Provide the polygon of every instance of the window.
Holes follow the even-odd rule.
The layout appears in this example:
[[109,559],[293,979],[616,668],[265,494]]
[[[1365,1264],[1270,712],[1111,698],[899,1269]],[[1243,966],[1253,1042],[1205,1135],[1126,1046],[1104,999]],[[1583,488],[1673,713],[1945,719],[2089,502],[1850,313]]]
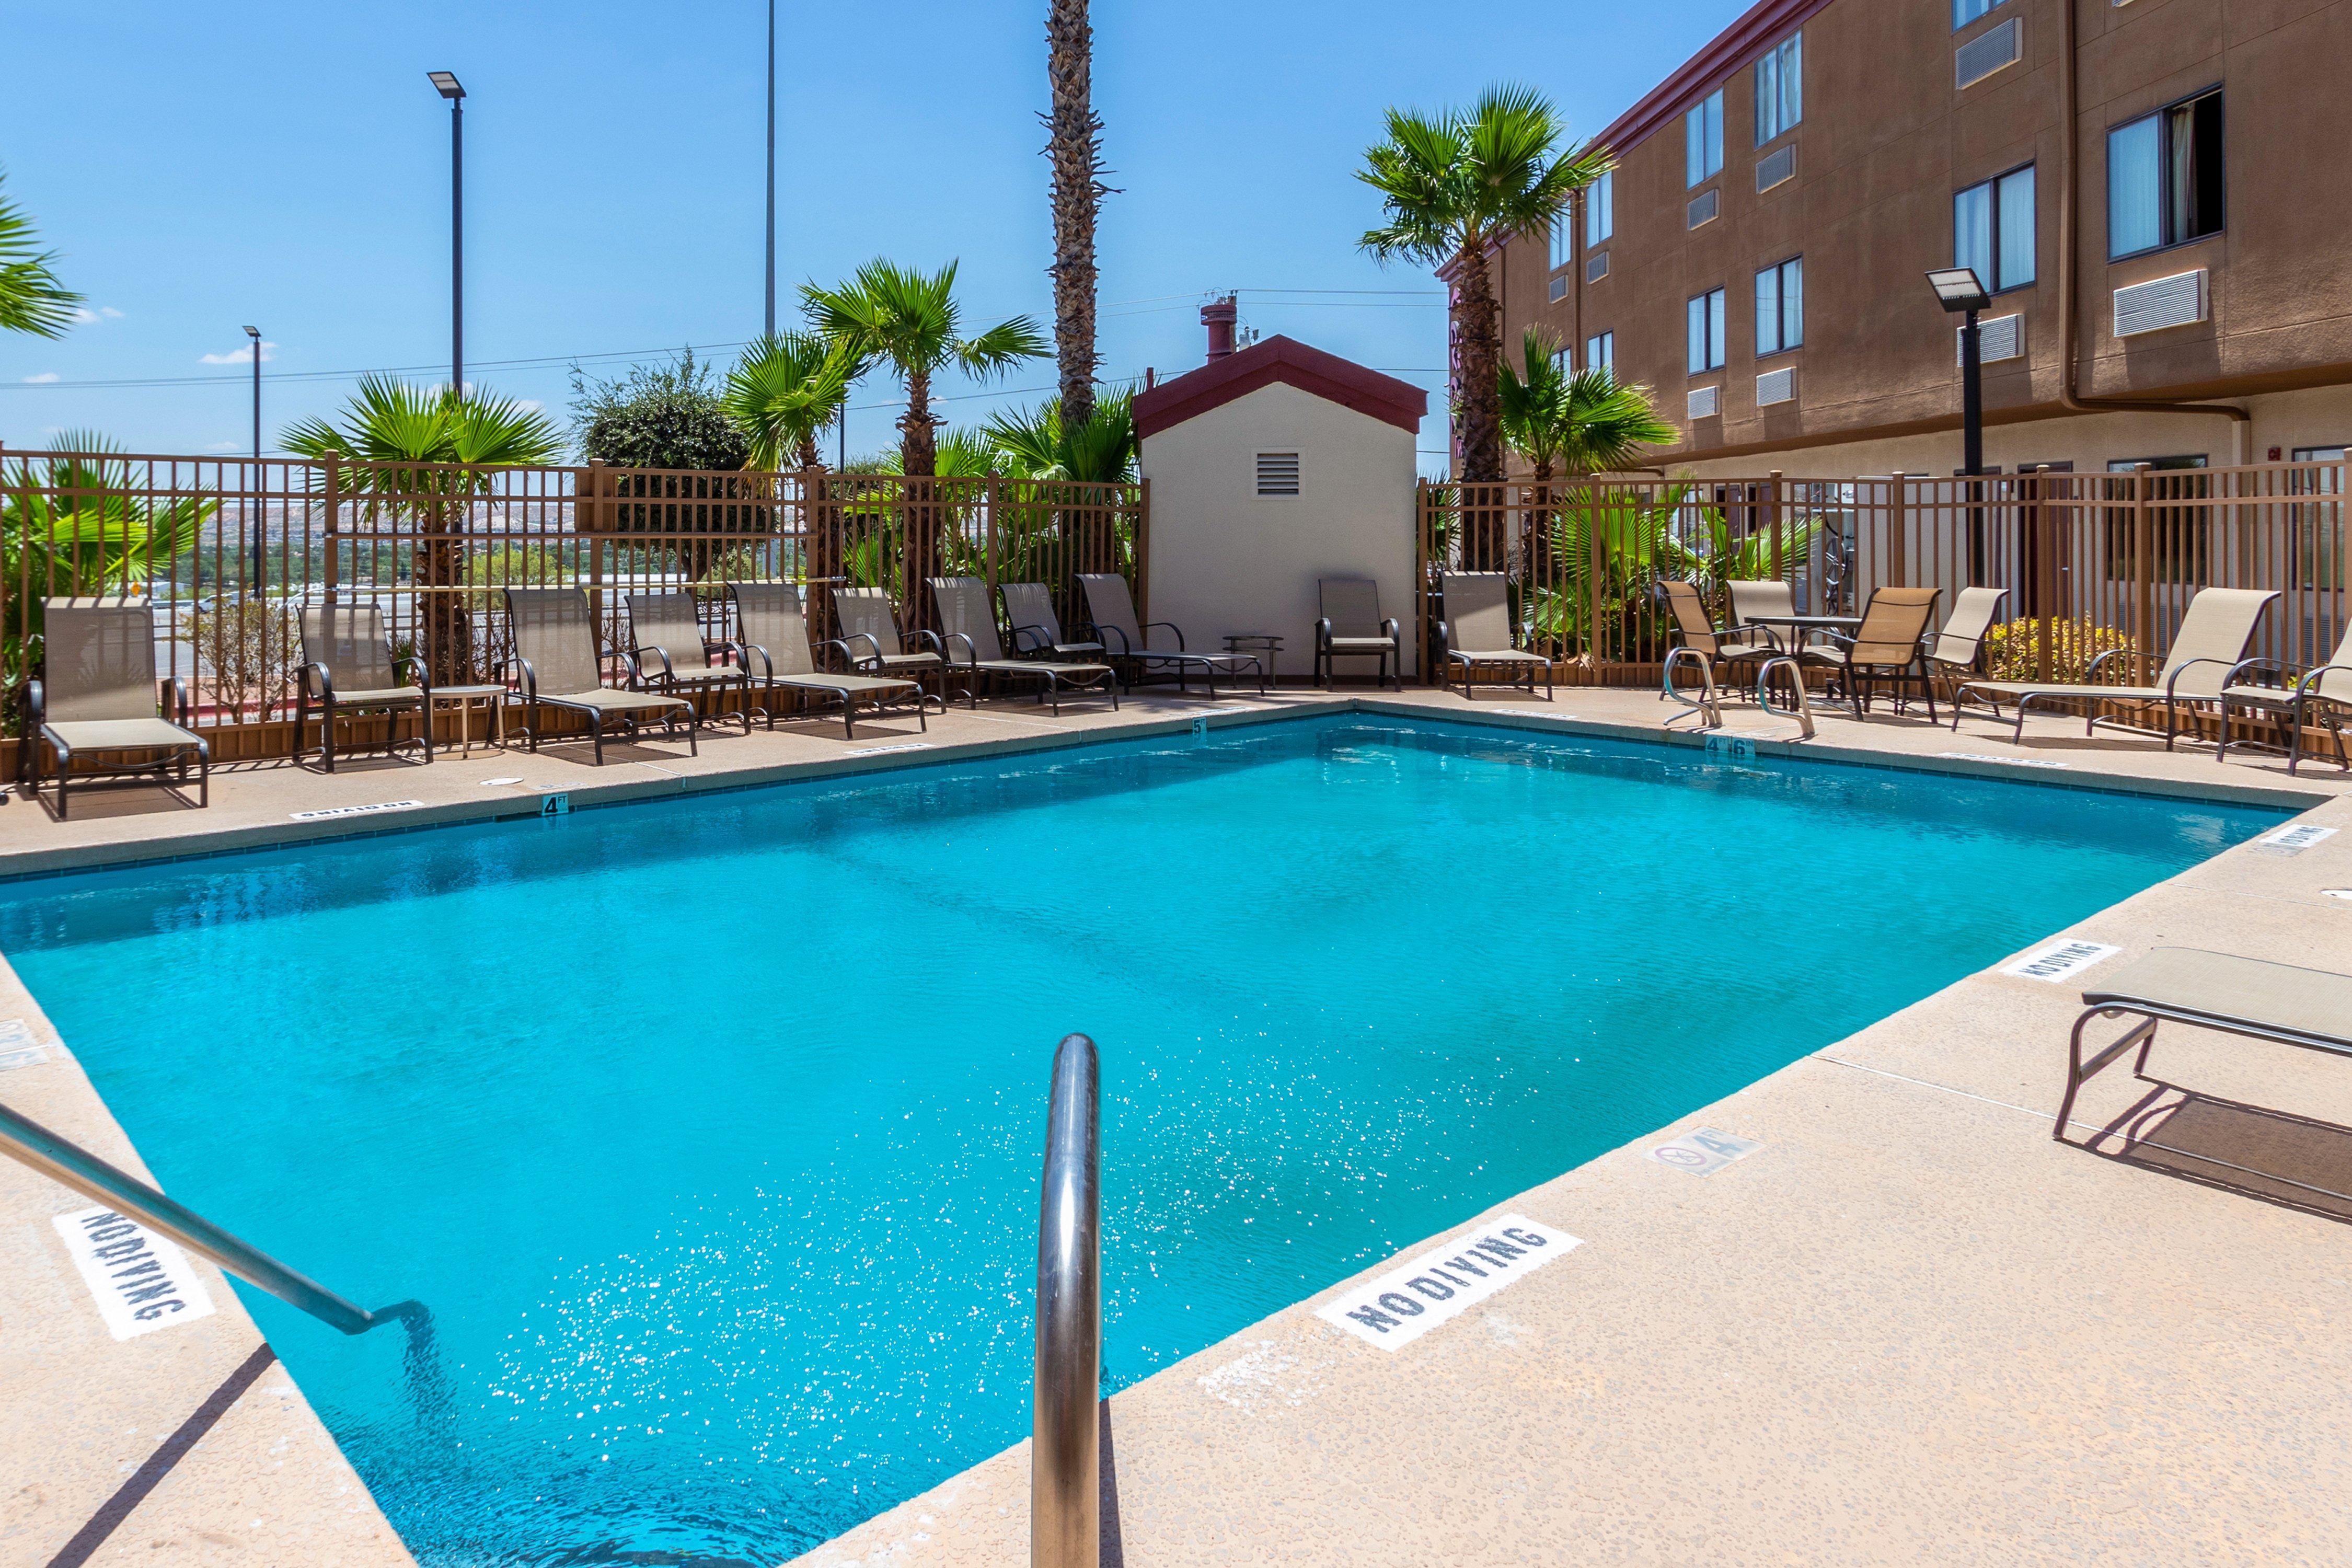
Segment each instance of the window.
[[1802,283],[1802,258],[1795,258],[1756,273],[1756,355],[1762,357],[1801,346],[1803,337]]
[[1256,475],[1255,494],[1260,497],[1297,497],[1301,493],[1299,454],[1296,451],[1260,452],[1255,455]]
[[1613,377],[1613,331],[1607,331],[1588,338],[1585,346],[1585,369],[1607,372]]
[[2111,260],[2220,233],[2223,226],[2222,96],[2217,89],[2110,130],[2108,140],[2108,237]]
[[[2288,475],[2290,493],[2325,498],[2294,505],[2295,529],[2290,543],[2295,558],[2290,567],[2291,577],[2307,588],[2341,593],[2346,582],[2343,556],[2345,529],[2342,488],[2343,468],[2331,466],[2293,470]],[[2347,448],[2340,446],[2294,448],[2293,460],[2297,464],[2330,465],[2345,462]]]
[[1990,291],[1996,293],[2033,284],[2036,278],[2036,220],[2034,168],[2029,165],[1966,189],[1956,195],[1954,211],[1954,266],[1972,268]]
[[1568,267],[1573,257],[1573,233],[1570,216],[1564,210],[1555,216],[1550,226],[1549,240],[1549,268],[1554,270]]
[[1953,30],[1958,31],[2004,4],[2007,0],[1953,0]]
[[1801,119],[1801,31],[1767,50],[1757,61],[1755,80],[1756,124],[1755,144],[1760,147],[1798,124]]
[[1725,366],[1726,290],[1719,288],[1690,299],[1687,307],[1688,374],[1698,374]]
[[1723,93],[1719,89],[1686,113],[1686,186],[1696,186],[1719,173],[1723,166]]
[[1600,174],[1586,190],[1584,196],[1584,238],[1587,246],[1599,245],[1613,236],[1613,171]]
[[[2144,462],[2151,470],[2146,493],[2147,527],[2151,547],[2150,577],[2155,582],[2200,584],[2209,582],[2209,518],[2212,493],[2204,454],[2110,460],[2106,467],[2110,473],[2127,475]],[[2117,582],[2137,579],[2139,516],[2129,505],[2105,508],[2107,540],[2107,577]],[[2116,500],[2129,500],[2130,486],[2112,486],[2108,494]]]

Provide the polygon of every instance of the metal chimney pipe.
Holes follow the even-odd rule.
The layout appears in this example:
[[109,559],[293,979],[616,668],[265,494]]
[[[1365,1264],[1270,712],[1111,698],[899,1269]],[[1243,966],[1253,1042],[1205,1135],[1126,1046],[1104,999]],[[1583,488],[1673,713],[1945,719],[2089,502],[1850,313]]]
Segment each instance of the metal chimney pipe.
[[1236,296],[1229,295],[1223,299],[1202,306],[1201,319],[1208,332],[1208,362],[1213,363],[1234,353],[1237,316]]

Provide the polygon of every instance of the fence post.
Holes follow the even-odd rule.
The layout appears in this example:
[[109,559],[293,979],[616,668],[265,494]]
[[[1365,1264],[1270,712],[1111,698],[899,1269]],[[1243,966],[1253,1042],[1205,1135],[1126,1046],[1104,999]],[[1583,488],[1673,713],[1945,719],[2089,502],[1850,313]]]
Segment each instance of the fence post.
[[2137,625],[2135,629],[2137,683],[2144,687],[2150,683],[2153,673],[2150,648],[2155,622],[2153,515],[2147,504],[2147,487],[2153,468],[2146,462],[2136,464],[2132,474]]
[[[586,478],[588,488],[585,527],[582,522],[582,508],[575,491],[573,522],[575,538],[584,535],[593,626],[603,626],[603,597],[604,564],[602,537],[610,520],[606,514],[606,497],[610,494],[613,479],[606,459],[591,457],[587,461]],[[601,635],[598,652],[602,657]]]
[[1770,470],[1769,477],[1769,496],[1765,510],[1766,526],[1769,531],[1772,577],[1777,580],[1786,580],[1785,547],[1781,535],[1781,490],[1782,470]]
[[1136,583],[1135,595],[1139,622],[1148,621],[1150,615],[1150,479],[1146,475],[1140,477],[1138,490],[1139,511],[1135,532]]
[[324,512],[322,526],[326,602],[331,607],[338,603],[340,578],[340,546],[338,531],[341,481],[341,457],[339,451],[331,448],[323,453],[324,479]]
[[[1890,475],[1886,537],[1883,568],[1888,586],[1908,586],[1908,551],[1907,476],[1900,469]],[[1849,564],[1849,580],[1853,574]]]
[[1604,598],[1602,531],[1600,525],[1601,511],[1595,504],[1588,509],[1587,533],[1588,537],[1587,560],[1589,595],[1587,651],[1593,684],[1602,684],[1601,605]]
[[[1002,502],[1002,475],[992,469],[986,475],[985,501],[984,564],[988,604],[996,603],[999,569],[998,542],[998,516]],[[1064,605],[1070,604],[1068,573],[1066,569],[1062,586]],[[1075,542],[1066,529],[1064,537],[1066,561]],[[910,583],[908,590],[911,596],[916,585]]]

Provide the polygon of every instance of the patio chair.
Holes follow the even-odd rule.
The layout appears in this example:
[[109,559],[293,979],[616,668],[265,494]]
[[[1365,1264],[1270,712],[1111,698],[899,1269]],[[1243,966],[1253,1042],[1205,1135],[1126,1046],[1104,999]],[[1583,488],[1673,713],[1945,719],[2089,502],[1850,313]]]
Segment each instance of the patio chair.
[[[793,584],[779,583],[730,583],[727,588],[735,605],[739,639],[733,652],[758,694],[758,710],[772,731],[777,715],[776,693],[780,688],[801,694],[829,693],[840,702],[845,739],[854,739],[858,702],[863,700],[877,713],[887,705],[912,698],[919,729],[927,732],[926,694],[916,680],[852,672],[835,675],[816,669],[799,590]],[[853,663],[847,645],[837,639],[828,644]]]
[[72,597],[43,601],[42,675],[27,683],[26,729],[32,739],[21,747],[36,800],[41,784],[39,742],[46,741],[56,763],[58,817],[66,821],[76,756],[161,752],[151,761],[84,770],[79,778],[170,775],[184,790],[190,754],[197,763],[200,807],[208,805],[209,746],[187,727],[194,715],[185,684],[175,678],[165,686],[157,677],[154,656],[155,622],[148,601],[124,598]]
[[[2143,1078],[2159,1022],[2166,1021],[2342,1056],[2352,1056],[2352,975],[2186,948],[2158,946],[2081,994],[2085,1008],[2073,1026],[2065,1086],[2052,1137],[2063,1142],[2078,1092],[2083,1084],[2137,1046],[2134,1075]],[[2083,1032],[2095,1017],[2138,1019],[2121,1037],[2084,1061]]]
[[[681,712],[688,721],[690,754],[698,754],[699,716],[684,698],[609,687],[603,679],[596,617],[584,591],[578,588],[508,588],[503,591],[509,615],[514,668],[523,699],[527,749],[534,753],[542,736],[541,706],[583,715],[588,724],[595,765],[601,766],[606,720],[618,719],[633,740],[642,720],[658,715],[668,738]],[[642,684],[640,666],[634,652],[623,652],[634,686]]]
[[1013,653],[1020,658],[1047,657],[1060,661],[1105,652],[1101,641],[1066,638],[1047,586],[1041,583],[1004,583],[998,588],[1007,626],[1011,629]]
[[1956,732],[1969,692],[1982,693],[1994,720],[1999,722],[2001,700],[2009,699],[2016,708],[2012,741],[2021,741],[2026,713],[2035,704],[2078,700],[2090,706],[2085,735],[2103,723],[2120,728],[2121,723],[2098,716],[2097,705],[2103,702],[2130,703],[2141,715],[2153,707],[2164,712],[2166,750],[2170,751],[2178,735],[2180,709],[2218,702],[2233,672],[2240,668],[2265,615],[2280,595],[2277,591],[2206,588],[2193,595],[2154,687],[2101,686],[2095,678],[2110,658],[2131,656],[2128,648],[2109,649],[2094,658],[2082,683],[2049,683],[1970,679],[1961,683],[1953,697]]
[[1066,692],[1108,695],[1116,711],[1118,706],[1116,673],[1108,663],[1006,658],[984,581],[975,577],[933,577],[928,581],[942,625],[949,669],[962,674],[971,705],[976,709],[982,677],[1037,682],[1039,703],[1050,702],[1058,716],[1060,697]]
[[1466,700],[1474,700],[1476,674],[1481,668],[1502,671],[1510,686],[1534,693],[1538,671],[1542,672],[1545,700],[1553,700],[1553,672],[1550,659],[1516,647],[1508,605],[1507,574],[1500,573],[1444,573],[1441,580],[1444,615],[1437,628],[1444,662],[1442,678],[1448,691],[1457,665],[1463,679],[1462,693]]
[[[307,754],[306,733],[314,701],[320,712],[320,758],[325,772],[335,772],[337,721],[348,714],[370,710],[384,712],[388,729],[383,750],[393,754],[404,746],[421,745],[424,762],[433,761],[430,679],[420,658],[394,653],[377,605],[305,606],[299,614],[299,633],[304,662],[296,670],[297,701],[293,757],[299,764]],[[396,735],[396,714],[411,709],[420,715],[420,737],[404,741]],[[407,681],[402,679],[402,666],[407,666]]]
[[[694,703],[698,693],[710,693],[714,700],[712,718],[730,717],[740,721],[747,736],[752,731],[748,672],[740,665],[711,665],[697,598],[689,593],[629,593],[625,596],[638,687]],[[741,705],[730,715],[716,701],[730,689],[741,692]]]
[[[2326,664],[2293,676],[2282,663],[2257,659],[2244,660],[2231,671],[2221,694],[2221,723],[2216,760],[2226,754],[2229,744],[2229,722],[2232,709],[2265,714],[2287,729],[2288,774],[2295,774],[2301,758],[2305,726],[2315,718],[2325,723],[2334,742],[2338,766],[2352,770],[2338,714],[2352,708],[2352,626],[2348,626],[2332,658]],[[2265,671],[2290,683],[2261,686],[2242,678]]]
[[2007,598],[2008,589],[1976,586],[1960,589],[1951,612],[1925,655],[1931,672],[1954,682],[1978,673],[1981,663],[1983,642]]
[[841,634],[839,641],[851,669],[864,674],[913,679],[919,684],[928,676],[939,677],[944,707],[944,648],[938,635],[924,627],[910,633],[903,632],[886,590],[875,587],[851,588],[835,585],[831,591]]
[[[1112,660],[1134,669],[1139,679],[1155,669],[1173,669],[1181,691],[1187,687],[1190,672],[1201,671],[1213,690],[1214,678],[1221,673],[1235,682],[1245,668],[1257,670],[1262,696],[1270,688],[1268,662],[1254,655],[1194,653],[1187,650],[1183,632],[1172,622],[1158,621],[1139,626],[1127,579],[1118,574],[1081,574],[1079,578],[1093,626]],[[1166,628],[1178,643],[1173,650],[1151,647],[1147,634],[1154,627]],[[1122,674],[1122,684],[1132,685]]]
[[1334,678],[1333,662],[1336,658],[1373,657],[1379,660],[1376,684],[1390,684],[1393,666],[1395,689],[1401,690],[1402,660],[1400,623],[1394,618],[1381,616],[1377,582],[1369,578],[1318,579],[1319,617],[1316,624],[1315,677],[1318,687],[1328,687]]
[[[1686,581],[1660,580],[1658,586],[1673,616],[1679,647],[1694,650],[1702,660],[1709,681],[1717,681],[1720,673],[1727,670],[1743,689],[1749,685],[1755,668],[1780,650],[1763,627],[1732,630],[1714,626],[1697,586]],[[1674,695],[1669,668],[1663,677],[1666,683],[1661,698]]]
[[1804,646],[1795,654],[1801,668],[1827,668],[1836,673],[1856,719],[1867,716],[1874,689],[1882,682],[1893,687],[1899,715],[1904,687],[1916,684],[1927,707],[1930,723],[1937,723],[1933,686],[1924,642],[1942,592],[1937,588],[1881,587],[1874,590],[1864,607],[1861,624],[1851,636],[1826,630],[1821,641]]

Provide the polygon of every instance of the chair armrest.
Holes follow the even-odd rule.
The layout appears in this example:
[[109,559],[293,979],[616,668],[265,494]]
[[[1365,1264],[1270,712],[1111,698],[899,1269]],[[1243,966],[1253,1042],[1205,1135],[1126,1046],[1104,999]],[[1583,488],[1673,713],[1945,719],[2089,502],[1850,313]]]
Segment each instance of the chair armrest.
[[767,650],[762,646],[745,642],[735,642],[729,645],[735,654],[739,663],[749,672],[751,668],[751,658],[757,655],[761,678],[763,681],[772,679],[773,670],[772,661]]
[[[870,634],[850,633],[827,644],[843,647],[845,658],[851,661],[850,668],[854,669],[862,662],[879,663],[882,656],[878,640]],[[857,655],[850,645],[861,642],[873,649],[872,655]]]
[[[2224,677],[2221,685],[2226,689],[2239,683],[2241,677],[2254,671],[2268,671],[2285,679],[2288,668],[2281,661],[2260,658],[2242,659],[2231,668]],[[2284,679],[2281,684],[2284,689]]]
[[[1122,628],[1115,626],[1097,628],[1100,639],[1104,641],[1107,649],[1119,657],[1130,657],[1134,650]],[[1110,638],[1117,638],[1117,647],[1111,649],[1109,643]]]
[[[945,638],[948,645],[961,644],[964,651],[962,662],[966,667],[977,667],[976,646],[968,634],[958,632],[950,632]],[[957,661],[953,650],[950,647],[943,649],[943,658],[951,665]]]
[[331,704],[334,700],[331,675],[323,665],[313,662],[301,664],[295,671],[299,688],[303,695],[318,695],[325,703]]
[[172,721],[185,729],[193,729],[194,707],[186,681],[175,676],[170,679],[165,684],[170,696],[169,710],[172,716]]
[[399,679],[402,666],[407,667],[409,681],[425,689],[430,690],[429,674],[418,656],[413,654],[397,656],[392,660],[395,679]]
[[660,658],[662,678],[667,681],[674,677],[674,668],[666,649],[657,645],[647,645],[624,651],[622,657],[631,664],[633,683],[641,677],[644,665],[642,656],[649,652]]
[[1445,619],[1441,618],[1436,622],[1435,628],[1439,650],[1444,655],[1450,656],[1453,652],[1449,624]]
[[1037,651],[1053,647],[1053,640],[1040,626],[1014,626],[1011,629],[1015,657],[1027,657]]
[[26,700],[26,728],[27,735],[44,722],[46,706],[44,682],[36,677],[27,682]]
[[[838,649],[845,667],[845,672],[856,672],[866,661],[850,648],[848,638],[827,639],[822,646],[826,648]],[[878,652],[872,657],[871,662],[876,668],[879,668],[880,657]]]
[[2089,665],[2085,668],[2084,684],[2096,684],[2099,670],[2109,659],[2137,651],[2124,648],[2111,648],[2103,651],[2095,657]]
[[907,650],[905,645],[911,642],[917,645],[919,652],[923,645],[928,645],[929,650],[944,657],[944,649],[939,635],[928,628],[919,627],[913,632],[902,637],[902,652]]
[[536,700],[536,675],[530,661],[518,654],[511,662],[518,674],[518,685],[522,695],[532,700]]
[[[634,649],[623,649],[617,655],[628,670],[627,681],[630,689],[642,689],[644,679],[643,667]],[[664,663],[667,673],[667,658],[665,655]]]
[[1177,652],[1187,651],[1186,643],[1181,630],[1174,623],[1164,621],[1157,621],[1144,624],[1139,629],[1142,634],[1147,648],[1149,645],[1149,631],[1155,626],[1166,627],[1175,634],[1178,644]]
[[2316,667],[2306,672],[2296,680],[2294,689],[2298,697],[2309,696],[2315,689],[2317,681],[2327,673],[2338,673],[2352,675],[2352,665],[2326,665]]
[[1394,617],[1385,617],[1381,623],[1384,636],[1394,641],[1401,642],[1401,623]]
[[1331,637],[1331,623],[1328,616],[1318,617],[1314,624],[1317,641],[1318,647],[1328,644]]

